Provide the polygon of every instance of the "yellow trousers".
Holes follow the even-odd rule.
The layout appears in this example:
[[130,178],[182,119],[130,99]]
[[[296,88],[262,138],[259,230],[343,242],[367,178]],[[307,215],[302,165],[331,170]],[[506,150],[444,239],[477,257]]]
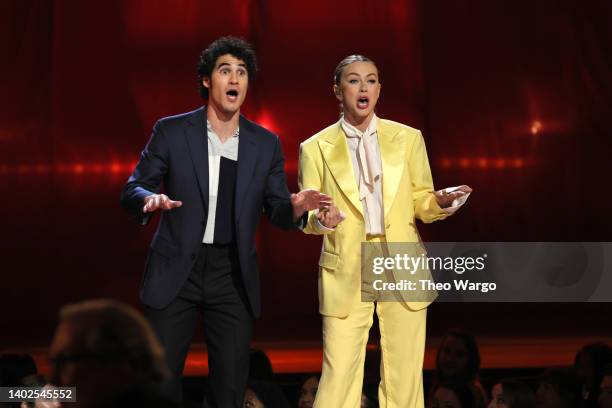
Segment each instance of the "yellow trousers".
[[315,408],[360,408],[363,381],[365,354],[369,331],[373,321],[374,310],[378,315],[381,338],[381,348],[382,354],[380,371],[381,379],[378,390],[379,404],[381,408],[424,408],[423,381],[422,375],[426,329],[426,308],[415,312],[400,302],[358,302],[346,318],[323,316],[323,338],[324,350],[322,374],[314,405]]

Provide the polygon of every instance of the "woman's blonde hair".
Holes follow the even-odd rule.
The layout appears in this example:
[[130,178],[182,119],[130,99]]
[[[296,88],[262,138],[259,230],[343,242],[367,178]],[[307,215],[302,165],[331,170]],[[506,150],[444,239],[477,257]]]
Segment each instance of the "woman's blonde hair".
[[344,68],[348,65],[355,62],[369,62],[373,64],[376,68],[378,70],[375,62],[369,58],[365,56],[358,54],[354,54],[346,57],[338,64],[335,70],[333,80],[335,85],[339,85]]

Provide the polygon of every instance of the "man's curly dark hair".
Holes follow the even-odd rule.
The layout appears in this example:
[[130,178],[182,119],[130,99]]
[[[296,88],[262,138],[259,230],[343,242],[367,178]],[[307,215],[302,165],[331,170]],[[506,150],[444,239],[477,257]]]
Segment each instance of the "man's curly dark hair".
[[257,69],[256,56],[250,44],[243,39],[232,36],[226,36],[217,39],[213,42],[200,54],[197,66],[197,70],[199,83],[199,93],[203,99],[207,100],[209,95],[209,90],[201,83],[204,77],[210,77],[215,66],[217,59],[225,54],[229,54],[243,61],[246,65],[249,81],[253,80]]

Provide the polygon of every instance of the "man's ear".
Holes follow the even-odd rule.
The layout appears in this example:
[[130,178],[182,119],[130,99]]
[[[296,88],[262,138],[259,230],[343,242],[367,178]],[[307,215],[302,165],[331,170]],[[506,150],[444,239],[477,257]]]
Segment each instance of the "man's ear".
[[333,86],[333,90],[334,94],[339,101],[342,102],[342,94],[339,86],[335,84]]
[[206,76],[203,76],[202,79],[202,83],[204,87],[210,89],[210,77]]

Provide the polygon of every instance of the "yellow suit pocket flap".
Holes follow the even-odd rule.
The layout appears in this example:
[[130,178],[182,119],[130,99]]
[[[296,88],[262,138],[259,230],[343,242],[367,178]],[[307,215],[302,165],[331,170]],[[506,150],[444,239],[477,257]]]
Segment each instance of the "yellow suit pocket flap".
[[335,269],[337,265],[338,261],[338,255],[329,252],[323,251],[322,250],[319,261],[319,266],[331,269]]

